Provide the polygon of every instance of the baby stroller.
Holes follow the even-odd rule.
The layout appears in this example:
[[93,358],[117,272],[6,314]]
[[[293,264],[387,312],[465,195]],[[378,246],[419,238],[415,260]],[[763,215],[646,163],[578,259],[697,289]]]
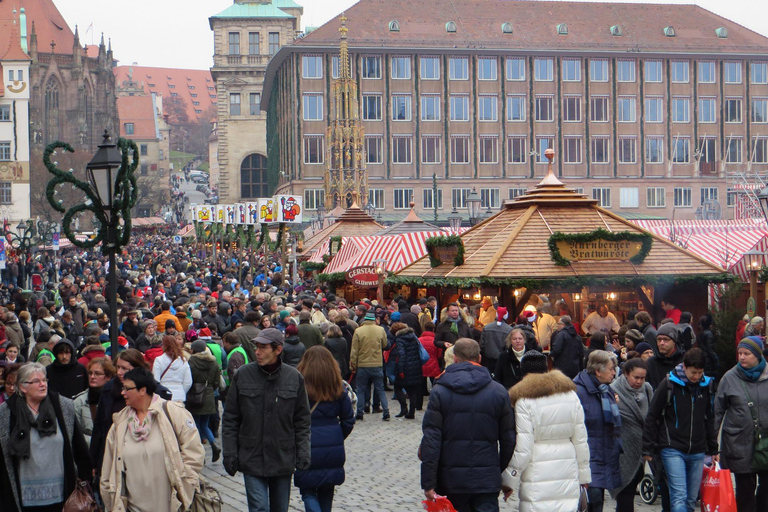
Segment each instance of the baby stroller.
[[660,491],[659,478],[663,478],[663,473],[651,463],[645,462],[645,474],[639,484],[640,497],[644,503],[650,505],[654,503],[659,495]]

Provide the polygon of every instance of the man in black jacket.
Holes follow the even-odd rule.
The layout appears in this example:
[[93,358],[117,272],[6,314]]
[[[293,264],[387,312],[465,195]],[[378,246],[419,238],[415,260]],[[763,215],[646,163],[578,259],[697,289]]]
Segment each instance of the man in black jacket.
[[215,324],[218,330],[218,334],[221,336],[230,330],[230,326],[222,316],[218,312],[218,305],[215,300],[211,300],[207,305],[208,312],[201,319],[208,325]]
[[646,379],[651,385],[656,390],[661,382],[683,359],[683,353],[681,349],[677,344],[678,330],[676,325],[672,323],[668,323],[660,326],[657,332],[656,342],[658,354],[648,359],[647,364],[648,370]]
[[461,316],[459,311],[459,307],[457,303],[453,302],[448,305],[446,312],[447,317],[445,321],[438,323],[435,334],[435,345],[437,348],[446,349],[452,345],[460,338],[471,338],[471,332],[470,327]]
[[584,368],[584,357],[585,349],[581,338],[577,333],[570,316],[563,314],[558,322],[558,329],[552,339],[550,355],[553,359],[553,367],[572,379]]
[[414,330],[417,336],[421,335],[422,330],[417,316],[411,312],[406,301],[401,299],[398,303],[398,309],[401,316],[401,322],[406,324],[409,327]]

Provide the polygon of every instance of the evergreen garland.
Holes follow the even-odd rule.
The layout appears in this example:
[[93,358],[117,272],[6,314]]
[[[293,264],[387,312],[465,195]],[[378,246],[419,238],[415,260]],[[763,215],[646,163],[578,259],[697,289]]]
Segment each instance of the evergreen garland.
[[326,283],[340,283],[346,281],[346,272],[337,272],[329,274],[322,273],[317,276],[318,281]]
[[430,261],[430,266],[434,268],[438,267],[444,262],[435,256],[435,249],[438,247],[457,247],[457,253],[454,259],[454,266],[459,266],[464,264],[464,257],[465,251],[461,237],[456,235],[452,235],[450,236],[439,236],[427,238],[424,243],[425,243]]
[[316,271],[314,270],[320,271],[324,270],[327,264],[323,262],[322,263],[316,262],[302,261],[300,265],[301,268],[306,271]]
[[[329,255],[333,255],[338,254],[342,247],[342,236],[331,236],[329,244]],[[334,243],[336,248],[334,249]]]
[[558,266],[568,266],[571,261],[562,256],[557,246],[557,242],[561,241],[579,243],[586,243],[593,242],[600,239],[614,242],[629,241],[642,243],[640,252],[628,260],[635,265],[643,263],[652,248],[653,240],[652,235],[644,233],[635,233],[626,231],[622,232],[610,232],[604,229],[598,229],[588,233],[567,234],[560,232],[556,232],[550,236],[548,244],[552,261]]

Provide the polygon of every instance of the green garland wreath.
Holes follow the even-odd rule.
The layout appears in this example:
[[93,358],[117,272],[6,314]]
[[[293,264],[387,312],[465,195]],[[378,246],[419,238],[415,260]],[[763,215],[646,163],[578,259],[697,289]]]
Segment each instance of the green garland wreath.
[[314,270],[320,271],[324,270],[327,264],[323,262],[315,262],[303,261],[300,265],[301,268],[306,271],[316,271]]
[[563,241],[567,242],[584,243],[593,242],[600,239],[615,242],[626,241],[641,242],[642,246],[638,254],[629,259],[630,262],[637,265],[643,262],[652,248],[653,240],[652,235],[643,233],[635,233],[626,231],[620,232],[612,232],[602,229],[598,229],[588,233],[567,234],[560,232],[556,232],[550,236],[548,244],[552,261],[558,266],[568,266],[571,262],[563,256],[557,246],[557,242]]
[[457,247],[457,253],[454,259],[454,266],[459,266],[464,264],[465,249],[461,237],[456,235],[451,235],[449,236],[439,236],[427,238],[424,243],[427,249],[431,267],[434,268],[438,267],[444,262],[435,256],[435,249],[438,247]]
[[[329,255],[335,255],[341,250],[342,246],[342,236],[331,236],[329,244]],[[334,243],[336,247],[334,251]]]
[[346,272],[337,272],[329,274],[322,273],[317,276],[318,281],[326,283],[338,283],[346,281]]

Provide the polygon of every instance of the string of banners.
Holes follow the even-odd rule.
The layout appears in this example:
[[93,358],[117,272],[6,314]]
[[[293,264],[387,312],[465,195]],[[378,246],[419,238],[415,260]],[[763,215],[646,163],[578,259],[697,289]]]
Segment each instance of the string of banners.
[[234,225],[254,225],[280,223],[293,224],[299,224],[303,222],[303,197],[299,195],[279,195],[271,198],[260,198],[253,202],[217,205],[192,205],[193,217],[197,222],[210,223],[218,223]]

